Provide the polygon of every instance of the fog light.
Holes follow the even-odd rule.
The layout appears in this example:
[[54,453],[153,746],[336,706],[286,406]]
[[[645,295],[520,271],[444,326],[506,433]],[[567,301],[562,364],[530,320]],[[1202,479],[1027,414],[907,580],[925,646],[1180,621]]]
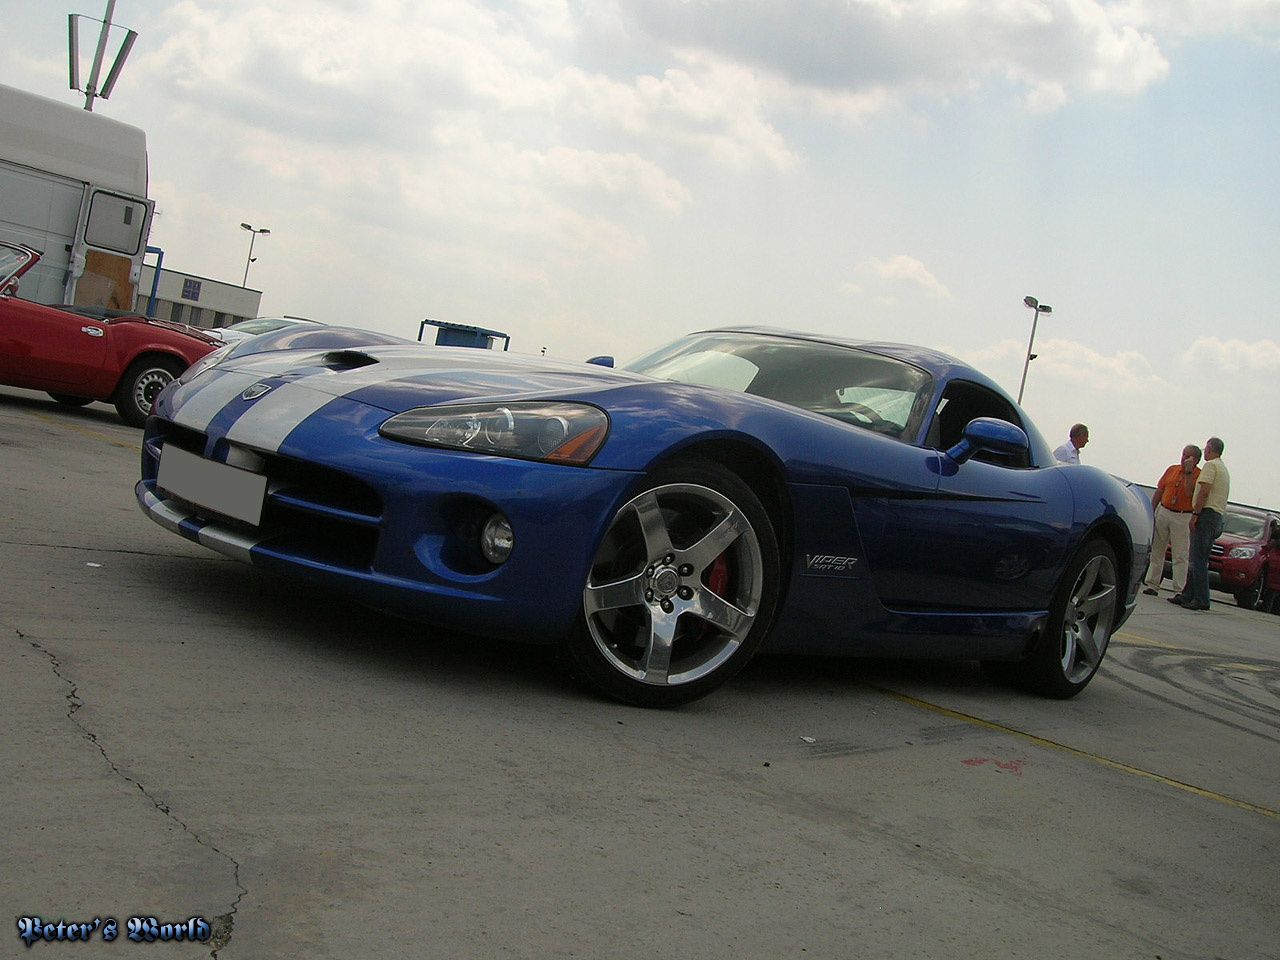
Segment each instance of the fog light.
[[482,553],[487,560],[494,564],[502,564],[510,557],[514,543],[514,535],[509,521],[502,514],[494,514],[486,522],[481,534],[480,543]]

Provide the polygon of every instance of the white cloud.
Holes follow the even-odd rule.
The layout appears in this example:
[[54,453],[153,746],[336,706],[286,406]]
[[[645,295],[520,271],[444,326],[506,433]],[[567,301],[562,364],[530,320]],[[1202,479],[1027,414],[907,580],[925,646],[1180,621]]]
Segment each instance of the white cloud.
[[1154,370],[1146,356],[1136,351],[1122,351],[1108,355],[1094,348],[1071,340],[1051,338],[1039,342],[1033,347],[1038,356],[1032,365],[1037,377],[1047,377],[1082,391],[1102,392],[1136,398],[1151,396],[1169,388],[1169,381]]
[[947,287],[931,274],[920,260],[901,254],[885,259],[873,258],[859,265],[858,269],[870,272],[884,280],[907,283],[918,287],[935,297],[949,299],[951,294]]
[[1261,340],[1251,344],[1237,339],[1224,339],[1213,337],[1199,337],[1181,358],[1181,363],[1189,374],[1202,376],[1251,377],[1273,378],[1278,399],[1280,397],[1280,344],[1273,340]]
[[1163,80],[1169,67],[1154,35],[1142,31],[1140,16],[1116,17],[1111,4],[1096,0],[797,0],[785,4],[770,0],[626,0],[619,5],[638,27],[662,43],[694,45],[772,76],[856,118],[875,106],[887,107],[910,95],[956,95],[991,77],[1003,77],[1023,88],[1026,105],[1041,112],[1056,109],[1077,92],[1131,95]]
[[555,147],[544,153],[521,151],[516,164],[528,173],[530,179],[540,179],[584,190],[599,190],[613,194],[627,194],[643,198],[653,205],[671,213],[679,213],[692,202],[692,193],[678,181],[668,175],[657,165],[635,154],[608,154],[565,147]]
[[1258,38],[1275,39],[1280,32],[1280,5],[1274,0],[1123,0],[1111,6],[1110,13],[1115,22],[1134,25],[1137,29],[1152,30],[1179,37],[1198,35],[1207,36],[1236,33]]
[[[1129,351],[1105,352],[1075,341],[1053,338],[1035,342],[1036,359],[1030,363],[1023,406],[1053,446],[1065,439],[1071,424],[1082,421],[1090,426],[1091,438],[1084,461],[1135,481],[1153,483],[1186,443],[1202,444],[1211,434],[1224,438],[1233,480],[1233,499],[1280,508],[1280,490],[1269,445],[1251,442],[1257,427],[1245,417],[1224,414],[1223,392],[1231,391],[1230,411],[1272,410],[1280,406],[1280,345],[1269,339],[1252,344],[1202,337],[1186,352],[1181,363],[1166,376],[1154,369],[1145,356]],[[988,374],[1016,396],[1028,344],[1011,338],[978,350],[954,352]]]
[[562,93],[561,109],[585,116],[604,129],[617,129],[641,143],[654,144],[668,143],[693,149],[714,163],[743,170],[761,164],[783,171],[797,167],[801,159],[787,146],[784,138],[765,117],[762,96],[763,82],[751,71],[728,62],[685,54],[672,54],[683,61],[658,75],[642,74],[624,82],[574,69],[566,70],[557,80]]

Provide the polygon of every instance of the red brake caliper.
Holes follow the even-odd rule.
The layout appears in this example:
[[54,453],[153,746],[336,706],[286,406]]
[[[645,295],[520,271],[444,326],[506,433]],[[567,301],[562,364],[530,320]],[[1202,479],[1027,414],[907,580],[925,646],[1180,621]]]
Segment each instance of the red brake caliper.
[[705,579],[705,585],[717,596],[723,597],[728,587],[729,575],[729,569],[725,554],[721,553],[712,563],[708,569]]
[[[712,593],[723,598],[728,588],[730,575],[729,566],[726,555],[722,553],[709,566],[704,575],[704,584]],[[704,623],[696,636],[696,642],[700,642],[706,638],[713,628],[709,623]]]

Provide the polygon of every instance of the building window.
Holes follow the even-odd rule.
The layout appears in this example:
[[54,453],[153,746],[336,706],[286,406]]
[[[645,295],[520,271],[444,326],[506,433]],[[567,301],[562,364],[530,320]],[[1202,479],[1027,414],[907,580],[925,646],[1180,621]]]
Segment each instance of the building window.
[[171,302],[171,307],[169,319],[173,322],[179,323],[183,322],[183,318],[184,308],[183,304],[176,302]]

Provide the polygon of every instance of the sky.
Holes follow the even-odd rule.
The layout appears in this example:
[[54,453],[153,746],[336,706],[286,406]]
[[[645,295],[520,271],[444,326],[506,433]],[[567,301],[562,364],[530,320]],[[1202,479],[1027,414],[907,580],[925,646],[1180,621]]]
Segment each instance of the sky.
[[[1222,437],[1233,500],[1280,509],[1280,328],[1280,120],[1280,0],[364,0],[116,0],[111,50],[130,28],[139,36],[114,92],[93,109],[146,130],[156,218],[151,237],[172,269],[239,285],[250,247],[242,221],[272,231],[255,241],[248,285],[262,290],[261,315],[294,314],[416,338],[423,317],[505,331],[513,351],[575,360],[606,353],[623,361],[691,331],[742,323],[934,346],[975,364],[1017,397],[1035,315],[1022,301],[1031,295],[1054,310],[1039,316],[1022,406],[1054,446],[1080,421],[1092,431],[1082,461],[1151,485],[1187,444]],[[67,13],[103,19],[104,0],[2,0],[0,82],[81,107],[85,97],[67,88]],[[99,24],[82,20],[85,77]]]

